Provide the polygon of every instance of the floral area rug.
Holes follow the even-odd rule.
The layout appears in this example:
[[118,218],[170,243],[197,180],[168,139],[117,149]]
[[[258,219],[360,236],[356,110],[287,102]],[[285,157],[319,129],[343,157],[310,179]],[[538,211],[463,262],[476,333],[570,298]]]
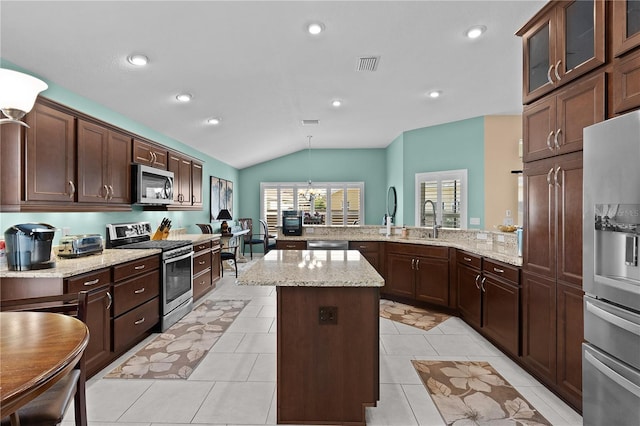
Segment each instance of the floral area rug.
[[227,301],[213,300],[205,300],[177,323],[159,335],[143,348],[103,378],[169,379],[186,379],[245,306],[246,301],[240,300]]
[[399,322],[422,329],[427,331],[443,322],[450,317],[449,315],[419,308],[387,300],[381,299],[380,304],[380,317],[386,318],[394,321]]
[[548,421],[487,362],[435,361],[423,361],[416,360],[411,361],[447,425],[458,424],[524,425],[528,426],[543,425],[551,425]]

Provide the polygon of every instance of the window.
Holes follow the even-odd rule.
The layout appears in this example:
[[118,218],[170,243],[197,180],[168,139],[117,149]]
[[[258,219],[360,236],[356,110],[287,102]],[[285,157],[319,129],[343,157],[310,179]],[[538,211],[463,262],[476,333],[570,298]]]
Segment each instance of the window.
[[281,225],[282,210],[302,210],[304,217],[303,223],[310,225],[353,225],[362,223],[364,218],[364,182],[346,183],[342,182],[320,183],[312,183],[310,188],[308,182],[294,183],[276,183],[262,182],[261,187],[261,216],[267,221],[270,231],[276,231],[276,227]]
[[[467,169],[425,173],[419,173],[415,175],[415,183],[416,191],[415,222],[416,226],[433,226],[434,220],[445,228],[467,229]],[[435,208],[435,219],[433,212]],[[433,202],[433,208],[431,203],[429,201]]]

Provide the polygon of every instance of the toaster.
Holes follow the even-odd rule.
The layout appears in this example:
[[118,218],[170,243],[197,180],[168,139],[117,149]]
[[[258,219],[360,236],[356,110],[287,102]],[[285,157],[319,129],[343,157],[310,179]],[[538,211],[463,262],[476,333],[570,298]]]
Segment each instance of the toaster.
[[71,258],[85,256],[100,253],[103,251],[103,240],[101,234],[86,234],[82,235],[69,235],[65,236],[60,239],[60,244],[56,249],[57,256],[65,258]]

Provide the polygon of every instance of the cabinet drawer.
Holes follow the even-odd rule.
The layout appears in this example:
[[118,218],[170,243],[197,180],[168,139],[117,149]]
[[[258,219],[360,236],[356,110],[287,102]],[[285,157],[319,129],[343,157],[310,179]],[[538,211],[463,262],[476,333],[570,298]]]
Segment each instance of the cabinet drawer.
[[449,247],[423,245],[419,244],[397,243],[387,243],[387,253],[395,253],[418,257],[428,257],[448,259],[449,255]]
[[198,252],[210,249],[212,246],[212,241],[205,241],[207,242],[202,242],[194,244],[193,247],[194,251],[197,256]]
[[194,276],[203,271],[207,269],[211,268],[211,254],[210,250],[205,252],[193,257],[193,274]]
[[349,250],[358,250],[362,252],[375,252],[379,251],[379,243],[375,241],[349,241]]
[[519,286],[519,268],[496,261],[489,259],[485,258],[484,260],[483,273],[487,273],[507,280]]
[[301,241],[297,240],[295,241],[277,241],[276,244],[276,249],[281,250],[306,250],[307,245],[306,241]]
[[469,266],[480,269],[482,264],[482,260],[481,256],[462,251],[458,251],[456,256],[458,264],[468,265]]
[[158,296],[159,292],[159,285],[160,275],[158,269],[153,272],[143,275],[134,278],[114,285],[114,316],[118,316],[127,311],[154,297]]
[[81,291],[90,290],[100,287],[111,282],[110,270],[108,268],[97,271],[73,277],[67,280],[66,293],[77,293]]
[[114,275],[114,283],[134,276],[140,274],[148,272],[159,268],[160,260],[159,254],[152,256],[125,263],[117,265],[113,267]]
[[193,278],[193,293],[194,299],[198,298],[205,293],[209,291],[212,287],[212,270],[208,269],[207,271]]
[[119,317],[114,319],[113,324],[114,346],[114,350],[118,351],[126,348],[126,346],[133,342],[143,334],[157,324],[159,320],[159,298],[156,297],[137,308]]

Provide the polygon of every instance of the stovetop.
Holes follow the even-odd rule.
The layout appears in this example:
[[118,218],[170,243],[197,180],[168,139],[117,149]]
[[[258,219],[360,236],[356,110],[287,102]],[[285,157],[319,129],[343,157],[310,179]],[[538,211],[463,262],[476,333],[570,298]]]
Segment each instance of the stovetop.
[[118,246],[112,248],[127,249],[160,249],[166,251],[190,245],[192,245],[192,241],[188,240],[147,240],[149,241],[144,241],[126,244]]

